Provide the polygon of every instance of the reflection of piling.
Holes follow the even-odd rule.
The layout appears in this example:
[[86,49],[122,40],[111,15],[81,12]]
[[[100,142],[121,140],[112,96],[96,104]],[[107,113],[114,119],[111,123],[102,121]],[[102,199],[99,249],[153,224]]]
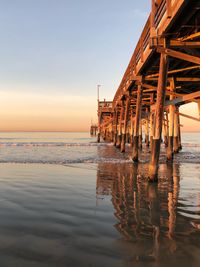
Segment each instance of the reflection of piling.
[[[162,184],[161,188],[159,184],[145,183],[141,182],[138,176],[140,166],[137,164],[127,166],[123,165],[117,167],[112,164],[99,163],[97,170],[97,190],[96,188],[97,199],[103,199],[103,196],[110,195],[112,198],[112,202],[115,210],[114,214],[117,220],[115,227],[126,239],[136,241],[148,237],[152,239],[154,245],[150,247],[152,257],[156,260],[158,256],[160,243],[160,233],[162,232],[164,238],[172,236],[176,223],[176,211],[177,193],[179,189],[176,181],[172,182],[172,180],[175,174],[171,165],[167,166],[167,177],[170,177],[168,183],[173,186],[169,187],[167,183]],[[168,213],[170,217],[166,217]],[[170,232],[170,236],[168,236],[169,230]]]

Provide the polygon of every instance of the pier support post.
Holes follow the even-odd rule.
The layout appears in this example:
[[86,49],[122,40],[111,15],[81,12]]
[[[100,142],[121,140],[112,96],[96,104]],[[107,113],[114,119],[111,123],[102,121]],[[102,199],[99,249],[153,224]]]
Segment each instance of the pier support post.
[[[173,144],[174,128],[174,119],[175,107],[172,105],[170,105],[169,108],[169,135],[168,139],[167,156],[167,160],[169,161],[173,160]],[[170,91],[174,91],[175,85],[173,77],[170,81]],[[174,99],[173,95],[170,95],[170,100],[172,100]]]
[[155,125],[155,134],[153,139],[153,143],[151,156],[149,168],[149,181],[153,182],[158,180],[158,168],[160,152],[160,147],[162,130],[162,126],[164,109],[165,96],[165,92],[167,81],[168,61],[168,56],[165,54],[161,53],[160,58],[160,63],[159,74],[157,92],[156,108]]
[[116,107],[116,110],[114,111],[113,124],[114,128],[114,132],[113,135],[114,133],[113,140],[113,145],[116,146],[117,140],[117,131],[118,117],[118,112]]
[[99,144],[100,140],[100,132],[98,132],[97,137],[97,141]]
[[139,128],[139,149],[142,150],[142,121],[140,117]]
[[100,138],[101,132],[100,133],[101,129],[101,124],[100,126],[101,122],[101,115],[100,108],[99,97],[98,99],[98,122],[97,137],[97,142],[99,143],[100,142]]
[[134,124],[132,111],[131,109],[130,123],[130,144],[132,148],[133,146],[133,134]]
[[121,147],[121,151],[122,153],[125,152],[126,135],[127,133],[127,122],[128,118],[129,106],[129,97],[127,97],[126,102],[125,112],[124,117],[124,121],[122,129],[122,134]]
[[141,112],[142,98],[142,87],[140,83],[138,86],[137,95],[136,112],[134,126],[134,134],[133,149],[133,153],[132,158],[134,162],[137,162],[138,160],[138,150],[139,134],[139,128]]
[[121,144],[121,136],[120,129],[120,125],[118,125],[117,136],[116,148],[120,148]]
[[121,126],[121,138],[120,151],[123,153],[125,150],[125,122],[124,118],[125,120],[124,109],[125,111],[124,104],[124,99],[122,102],[122,114],[121,121],[122,119]]
[[122,133],[122,123],[124,112],[124,108],[123,104],[124,105],[123,101],[122,101],[120,113],[119,123],[118,127],[118,131],[117,142],[116,147],[119,148],[121,147]]
[[166,114],[165,112],[164,116],[163,127],[163,136],[164,142],[166,149],[168,146],[168,136],[167,121],[167,116],[165,116]]
[[146,109],[146,113],[145,128],[145,139],[146,147],[149,147],[149,112],[147,107]]
[[[154,121],[154,113],[150,105],[150,116],[149,121],[150,119],[149,123],[150,129],[150,151],[152,151],[153,140],[154,132],[154,124],[155,126]],[[150,103],[151,105],[154,104],[154,93],[151,93],[150,96]]]
[[150,150],[152,151],[153,140],[154,130],[154,114],[151,110],[150,115]]
[[177,107],[175,107],[174,122],[174,153],[178,153],[179,152],[179,148],[178,133],[178,126],[179,128],[178,124],[178,120]]
[[163,127],[162,125],[163,129],[162,128],[163,136],[163,141],[166,148],[168,145],[166,133],[165,122],[163,122]]
[[[178,118],[178,139],[179,145],[178,143],[179,150],[182,150],[181,137],[181,129],[180,120],[180,116],[181,115],[177,114]],[[179,107],[177,107],[177,111],[179,112]]]

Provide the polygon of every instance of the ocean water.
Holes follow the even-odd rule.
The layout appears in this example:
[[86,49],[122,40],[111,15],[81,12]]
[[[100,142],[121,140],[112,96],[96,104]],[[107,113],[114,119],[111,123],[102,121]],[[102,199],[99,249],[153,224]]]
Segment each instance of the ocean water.
[[[112,144],[103,142],[98,144],[96,141],[96,137],[90,137],[89,133],[75,133],[53,132],[37,132],[13,133],[0,132],[0,163],[34,163],[55,164],[90,163],[108,162],[118,163],[131,162],[131,148],[127,145],[127,153],[121,154],[118,150],[114,149]],[[200,163],[200,133],[183,133],[182,136],[183,151],[176,156],[176,161],[180,160],[186,162],[193,162]],[[144,148],[144,154],[141,155],[141,159],[148,159],[146,151]],[[163,158],[165,153],[163,148]],[[162,154],[161,159],[162,161]]]
[[98,145],[95,138],[91,138],[88,133],[0,133],[0,263],[0,267],[31,267],[35,266],[78,267],[95,267],[170,266],[196,267],[200,265],[200,133],[183,133],[182,138],[183,150],[175,156],[173,163],[166,163],[164,146],[162,147],[159,174],[159,184],[149,184],[146,179],[148,170],[149,151],[145,147],[140,154],[140,161],[137,165],[131,162],[131,148],[127,145],[125,154],[121,154],[112,144],[102,142]]

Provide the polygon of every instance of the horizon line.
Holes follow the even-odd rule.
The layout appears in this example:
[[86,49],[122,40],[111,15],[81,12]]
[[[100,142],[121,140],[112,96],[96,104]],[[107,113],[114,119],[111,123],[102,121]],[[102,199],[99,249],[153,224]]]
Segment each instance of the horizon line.
[[[23,133],[28,132],[26,133],[31,132],[29,133],[34,132],[45,132],[43,133],[48,132],[46,133],[50,132],[54,132],[67,133],[69,132],[72,133],[76,133],[80,132],[84,133],[88,132],[88,133],[91,131],[87,130],[88,131],[84,130],[77,131],[71,130],[66,131],[62,130],[0,130],[0,133],[12,133],[23,132],[21,133],[25,132]],[[195,131],[189,130],[183,130],[182,133],[200,133],[200,130],[193,130]]]

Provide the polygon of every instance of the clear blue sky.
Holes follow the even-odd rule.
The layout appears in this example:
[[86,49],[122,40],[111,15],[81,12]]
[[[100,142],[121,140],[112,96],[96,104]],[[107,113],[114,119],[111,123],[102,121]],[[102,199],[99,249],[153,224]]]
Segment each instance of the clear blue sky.
[[[24,130],[30,121],[38,121],[42,126],[42,120],[49,120],[53,129],[53,117],[43,112],[40,117],[39,110],[45,111],[53,110],[55,120],[62,117],[65,112],[67,117],[72,117],[78,124],[80,119],[74,107],[67,109],[72,101],[76,102],[79,109],[86,111],[81,114],[86,129],[91,117],[96,117],[96,84],[102,84],[100,97],[112,99],[135,47],[150,10],[150,0],[135,1],[131,0],[123,1],[117,0],[11,0],[1,0],[0,17],[0,42],[1,46],[0,53],[0,105],[5,105],[4,110],[0,114],[1,122],[4,118],[10,125],[1,126],[11,130],[13,124],[12,117],[15,121],[16,129],[22,130],[24,121]],[[67,120],[56,127],[68,129],[71,121]],[[26,116],[26,110],[29,105],[30,109]],[[37,109],[37,115],[31,113]],[[32,128],[37,131],[37,124]],[[65,106],[64,99],[66,99],[66,111]],[[38,131],[41,128],[38,123]]]

